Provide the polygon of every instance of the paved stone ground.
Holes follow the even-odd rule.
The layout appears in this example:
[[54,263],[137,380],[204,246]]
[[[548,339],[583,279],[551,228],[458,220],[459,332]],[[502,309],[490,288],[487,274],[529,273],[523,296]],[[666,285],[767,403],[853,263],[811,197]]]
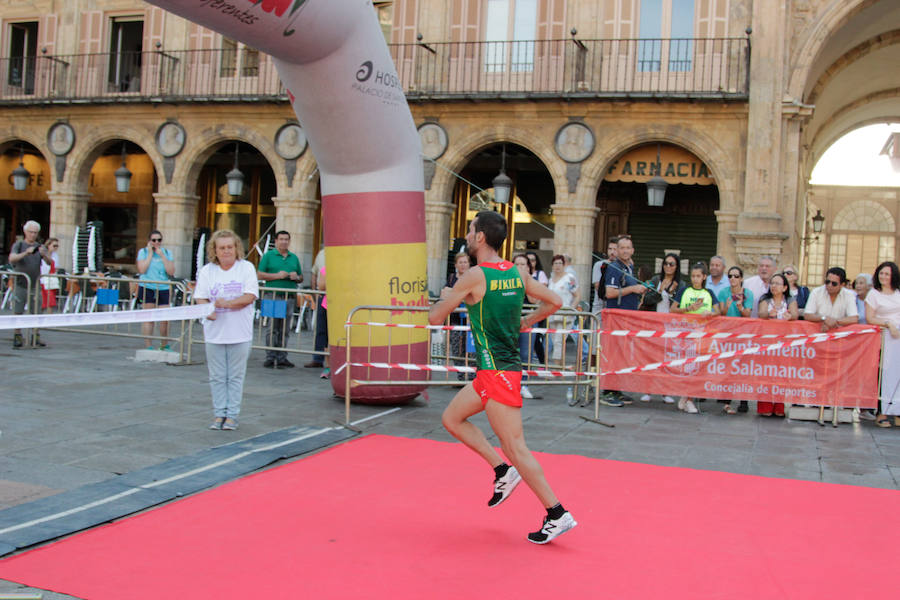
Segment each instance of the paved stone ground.
[[[207,430],[212,415],[205,363],[178,366],[133,362],[137,340],[50,330],[41,335],[48,348],[12,350],[10,331],[0,335],[0,510],[222,444],[295,425],[328,426],[344,421],[344,402],[332,395],[329,381],[319,378],[319,370],[301,368],[308,356],[291,356],[298,368],[278,370],[263,369],[264,352],[254,351],[249,364],[239,431],[231,432]],[[900,428],[882,430],[867,422],[821,427],[815,423],[758,417],[752,414],[724,415],[718,403],[705,401],[700,415],[684,414],[658,400],[619,408],[600,406],[600,419],[616,425],[611,429],[579,418],[593,415],[593,408],[568,408],[562,386],[531,387],[544,397],[527,402],[523,415],[527,440],[533,450],[608,459],[900,490]],[[426,397],[385,415],[386,407],[352,406],[351,422],[375,416],[359,425],[363,432],[452,441],[440,424],[440,414],[454,392],[454,388],[431,388]],[[0,581],[0,594],[30,591],[14,583]],[[71,598],[46,591],[46,599]],[[203,358],[202,346],[196,346],[195,357]],[[486,420],[481,416],[474,421],[486,429]]]

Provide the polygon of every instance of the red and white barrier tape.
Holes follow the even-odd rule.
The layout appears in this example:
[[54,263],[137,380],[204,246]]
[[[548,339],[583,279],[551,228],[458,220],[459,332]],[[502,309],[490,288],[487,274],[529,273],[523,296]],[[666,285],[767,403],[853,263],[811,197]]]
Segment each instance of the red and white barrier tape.
[[[372,363],[350,363],[349,366],[354,367],[389,369],[399,369],[411,371],[474,373],[478,370],[474,367],[434,365],[421,365],[406,363],[388,363],[374,362]],[[591,372],[564,371],[543,369],[537,370],[530,370],[522,369],[523,375],[542,377],[580,377],[584,376],[593,377],[598,374]],[[335,371],[335,376],[343,371],[347,365],[346,363]]]
[[[632,367],[628,367],[614,371],[604,373],[548,370],[523,370],[523,374],[540,377],[577,377],[582,376],[595,377],[605,375],[652,371],[666,367],[676,367],[690,364],[754,354],[758,354],[787,347],[793,347],[824,342],[831,340],[845,338],[856,334],[877,332],[878,329],[870,329],[808,335],[788,342],[782,341],[763,346],[753,346],[740,350],[715,353]],[[396,369],[415,371],[450,372],[476,372],[475,367],[460,367],[437,365],[420,365],[405,363],[349,363],[353,367]],[[334,374],[339,373],[348,365],[344,364]]]
[[[747,340],[751,339],[772,340],[784,339],[788,340],[810,338],[811,334],[796,333],[786,334],[764,334],[706,331],[666,331],[644,330],[609,330],[545,328],[530,328],[522,331],[531,333],[586,334],[596,333],[601,334],[607,333],[615,337],[627,337],[677,339],[684,339]],[[368,326],[413,329],[422,329],[456,331],[469,331],[470,327],[466,325],[430,325],[366,322],[348,322],[347,325],[356,326]],[[853,334],[860,334],[877,333],[878,329],[867,329],[843,332],[841,337]]]
[[187,320],[206,317],[214,310],[214,305],[210,303],[203,304],[141,310],[115,311],[103,312],[0,316],[0,330],[7,329],[22,329],[73,326],[83,326],[147,322]]

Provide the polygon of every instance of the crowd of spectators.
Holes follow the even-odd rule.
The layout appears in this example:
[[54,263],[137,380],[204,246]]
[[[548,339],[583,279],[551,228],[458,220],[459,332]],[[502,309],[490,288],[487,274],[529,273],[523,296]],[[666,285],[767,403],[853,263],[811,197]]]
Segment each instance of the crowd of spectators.
[[[841,266],[829,267],[822,285],[811,289],[801,285],[798,269],[789,263],[779,270],[775,257],[763,256],[758,261],[756,274],[747,278],[739,265],[728,266],[725,257],[716,256],[685,269],[679,254],[670,251],[659,261],[659,273],[653,274],[633,262],[635,250],[631,236],[623,235],[608,240],[605,257],[594,263],[591,274],[591,298],[583,300],[570,255],[553,255],[549,275],[536,252],[530,251],[513,257],[520,273],[548,286],[562,298],[564,308],[595,313],[598,325],[604,308],[760,319],[803,320],[819,323],[823,332],[858,323],[869,323],[885,330],[877,343],[882,345],[880,405],[876,411],[863,411],[862,416],[882,427],[900,426],[900,276],[896,262],[882,262],[872,275],[860,273],[851,282]],[[55,278],[45,277],[56,270],[58,242],[54,237],[41,244],[37,240],[41,225],[30,220],[24,227],[24,239],[14,245],[9,259],[13,267],[27,273],[32,281],[38,281],[44,308],[55,305]],[[167,286],[150,282],[171,279],[174,269],[171,253],[162,246],[162,232],[153,230],[135,265],[142,281],[138,288],[139,302],[144,309],[170,304]],[[254,278],[265,282],[266,288],[295,289],[304,280],[299,258],[289,251],[290,233],[280,230],[275,236],[275,246],[262,256]],[[566,362],[565,346],[570,339],[574,340],[578,366],[587,364],[591,350],[584,336],[556,333],[547,336],[535,333],[520,336],[520,354],[524,363],[555,364]],[[293,368],[282,348],[286,345],[289,329],[284,318],[270,318],[265,366],[271,368]],[[324,360],[327,346],[326,297],[318,297],[315,355],[304,367],[325,368],[322,377],[330,376]],[[454,357],[466,357],[471,351],[464,332],[455,331],[450,334],[450,351]],[[217,245],[211,240],[208,248],[211,265],[202,273],[199,299],[205,299],[208,273],[222,262]],[[320,251],[312,268],[312,287],[325,291],[324,252]],[[449,287],[472,265],[469,255],[460,252],[446,283]],[[695,398],[662,396],[662,400],[687,413],[699,413]],[[612,390],[601,393],[601,403],[619,408],[633,402],[630,396]],[[535,326],[566,330],[576,324],[573,317],[559,314]],[[761,401],[756,403],[758,415],[785,416],[785,404]],[[217,404],[214,423],[221,427],[236,425],[236,414],[230,411]],[[17,286],[13,307],[18,315],[36,300],[25,296],[25,286]],[[747,401],[722,402],[725,413],[749,412]],[[245,265],[239,243],[235,243],[235,259],[225,255],[224,262]],[[240,242],[232,232],[219,232],[218,242]],[[464,311],[451,316],[452,324],[465,324]],[[534,397],[524,378],[522,392],[525,398]],[[213,390],[214,399],[233,383],[229,382]],[[14,347],[22,347],[22,335],[15,331]],[[224,324],[207,322],[207,330],[219,330]],[[143,335],[152,335],[153,323],[145,324]],[[570,406],[576,402],[571,388],[566,389]],[[160,337],[166,339],[166,323],[160,323]],[[640,400],[647,403],[654,398],[649,394],[641,394]],[[256,296],[260,293],[252,289],[245,297]],[[225,364],[232,362],[231,356],[217,362]],[[243,373],[237,370],[237,379],[242,381]],[[240,344],[248,342],[242,333]],[[44,345],[36,335],[35,344]]]
[[[599,317],[603,308],[780,320],[804,320],[820,324],[821,331],[826,332],[857,323],[866,323],[883,327],[883,334],[874,342],[882,345],[880,405],[875,411],[863,411],[862,418],[873,419],[881,427],[900,426],[900,299],[900,277],[896,263],[888,261],[877,266],[873,277],[862,272],[851,282],[842,266],[828,268],[822,285],[811,289],[799,284],[800,277],[796,266],[788,264],[778,270],[776,258],[764,256],[758,260],[756,275],[747,278],[739,265],[727,266],[724,257],[714,256],[706,263],[700,262],[690,266],[687,279],[681,269],[681,259],[677,253],[667,253],[662,259],[660,272],[649,278],[642,276],[633,261],[634,245],[630,236],[624,235],[609,240],[606,259],[597,260],[592,269],[593,310]],[[756,413],[765,416],[786,416],[783,403],[759,401]],[[601,403],[619,408],[632,402],[630,397],[617,391],[602,393]],[[722,402],[727,415],[749,411],[748,402]],[[694,399],[683,397],[677,401],[677,409],[689,413],[699,412]],[[653,400],[651,394],[642,394],[640,400],[646,402]],[[667,395],[662,398],[667,403],[676,403],[675,399]]]

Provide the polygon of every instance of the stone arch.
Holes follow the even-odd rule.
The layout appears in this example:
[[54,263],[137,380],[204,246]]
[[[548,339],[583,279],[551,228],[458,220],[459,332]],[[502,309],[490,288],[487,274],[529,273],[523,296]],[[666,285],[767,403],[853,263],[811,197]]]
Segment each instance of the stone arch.
[[846,0],[842,2],[833,2],[824,9],[819,19],[808,25],[805,30],[805,35],[801,34],[796,37],[803,40],[794,54],[795,59],[792,66],[786,92],[794,98],[799,99],[803,98],[810,74],[816,63],[816,59],[833,35],[845,25],[856,15],[865,9],[878,3],[880,0]]
[[15,146],[16,142],[23,141],[28,143],[37,148],[40,153],[48,163],[52,163],[47,157],[52,155],[46,145],[46,139],[41,139],[36,136],[34,130],[25,129],[13,124],[5,126],[0,138],[0,150],[4,150],[9,146]]
[[817,80],[806,101],[810,104],[815,104],[822,91],[839,73],[867,55],[882,48],[893,45],[900,44],[900,28],[869,38],[843,54],[840,58],[827,68],[823,74]]
[[446,154],[438,160],[444,168],[436,170],[431,189],[442,190],[442,202],[452,203],[452,196],[454,176],[450,171],[459,172],[479,150],[489,146],[505,142],[519,145],[535,154],[547,169],[553,181],[555,190],[565,189],[565,168],[560,168],[562,161],[555,154],[552,144],[539,139],[524,129],[505,125],[492,128],[478,130],[457,140],[452,140]]
[[283,166],[283,160],[277,154],[271,141],[256,130],[231,125],[208,127],[199,131],[188,130],[187,135],[188,141],[182,153],[177,157],[172,179],[175,193],[191,196],[195,194],[197,181],[204,165],[223,142],[238,140],[254,147],[267,161],[275,176],[277,194],[282,197],[287,191],[287,182]]
[[711,138],[697,130],[690,130],[690,136],[668,129],[660,129],[655,131],[648,131],[638,134],[631,131],[619,131],[603,138],[603,150],[590,159],[583,174],[592,187],[590,196],[595,198],[604,175],[612,162],[635,147],[655,142],[665,142],[680,146],[690,151],[705,163],[714,177],[719,191],[720,203],[720,211],[737,211],[741,208],[738,199],[734,170],[726,167],[729,163],[729,157],[723,148]]
[[[86,135],[76,138],[75,148],[67,158],[71,161],[64,177],[63,186],[80,193],[87,193],[91,170],[95,162],[110,142],[117,140],[124,140],[138,145],[149,157],[159,179],[163,171],[162,158],[155,149],[154,139],[154,132],[129,125],[118,124],[102,127],[94,127]],[[78,128],[75,135],[79,134]]]
[[35,147],[48,165],[51,173],[51,178],[55,183],[56,175],[56,161],[52,159],[55,158],[46,145],[46,138],[40,139],[35,135],[35,131],[22,128],[14,124],[6,126],[2,134],[0,134],[0,152],[4,151],[9,147],[15,147],[17,142],[23,141]]
[[[864,118],[855,118],[854,114],[863,109],[870,109],[875,105],[885,102],[896,103],[900,97],[900,87],[880,91],[855,100],[837,109],[823,122],[818,126],[809,144],[809,150],[806,154],[805,168],[804,172],[807,180],[816,164],[833,144],[849,132],[864,126],[877,123],[896,122],[900,121],[900,108],[888,107],[883,113],[876,116],[868,116]],[[851,125],[839,126],[841,121],[849,121]],[[834,129],[837,124],[840,128]]]

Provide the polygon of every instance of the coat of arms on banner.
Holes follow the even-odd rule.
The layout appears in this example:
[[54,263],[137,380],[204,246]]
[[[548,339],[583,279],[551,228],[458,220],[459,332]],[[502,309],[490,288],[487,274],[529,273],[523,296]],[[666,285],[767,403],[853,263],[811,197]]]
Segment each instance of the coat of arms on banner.
[[[678,338],[665,338],[665,353],[663,361],[667,362],[679,359],[693,358],[702,354],[702,346],[703,338],[696,339],[680,337]],[[704,323],[687,319],[676,319],[665,324],[665,332],[688,332],[703,331],[705,327]],[[667,365],[663,370],[670,374],[684,377],[697,375],[700,371],[701,363],[695,362],[682,365]]]

